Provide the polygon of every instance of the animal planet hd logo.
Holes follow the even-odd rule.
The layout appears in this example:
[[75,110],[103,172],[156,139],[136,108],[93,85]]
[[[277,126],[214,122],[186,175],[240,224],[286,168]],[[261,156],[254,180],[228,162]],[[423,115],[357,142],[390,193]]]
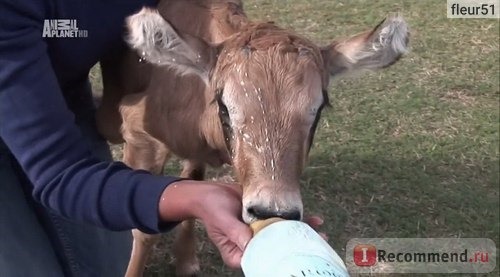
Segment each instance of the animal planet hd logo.
[[79,29],[77,25],[77,19],[45,19],[44,22],[42,37],[47,38],[83,38],[88,37],[88,31]]

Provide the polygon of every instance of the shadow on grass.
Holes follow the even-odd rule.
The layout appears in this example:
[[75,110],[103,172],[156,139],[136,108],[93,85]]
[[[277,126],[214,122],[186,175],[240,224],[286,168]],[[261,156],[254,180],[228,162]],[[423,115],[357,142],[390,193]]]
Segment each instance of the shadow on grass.
[[391,153],[382,153],[378,155],[358,155],[351,153],[333,155],[329,152],[312,156],[308,167],[304,175],[303,197],[307,212],[321,215],[326,219],[324,229],[327,233],[334,248],[344,257],[345,245],[349,239],[359,237],[455,237],[490,238],[499,244],[499,187],[498,160],[484,160],[479,162],[463,164],[445,158],[395,159],[391,157]]

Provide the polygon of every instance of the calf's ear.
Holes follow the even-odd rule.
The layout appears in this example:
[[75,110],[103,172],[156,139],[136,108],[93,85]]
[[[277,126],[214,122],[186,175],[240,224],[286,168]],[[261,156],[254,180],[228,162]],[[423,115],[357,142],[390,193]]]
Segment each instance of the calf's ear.
[[326,68],[327,68],[332,76],[366,70],[372,70],[387,67],[398,61],[400,57],[408,51],[409,34],[407,22],[400,16],[393,16],[385,19],[373,29],[369,31],[355,35],[346,39],[335,41],[328,46],[322,48],[322,53]]
[[159,13],[157,9],[143,8],[140,12],[128,17],[126,21],[128,32],[127,42],[131,48],[135,49],[144,61],[163,66],[167,66],[175,70],[180,74],[194,74],[199,76],[206,82],[208,82],[208,76],[211,69],[215,63],[217,52],[216,47],[210,45],[200,38],[194,37],[187,34],[179,34]]

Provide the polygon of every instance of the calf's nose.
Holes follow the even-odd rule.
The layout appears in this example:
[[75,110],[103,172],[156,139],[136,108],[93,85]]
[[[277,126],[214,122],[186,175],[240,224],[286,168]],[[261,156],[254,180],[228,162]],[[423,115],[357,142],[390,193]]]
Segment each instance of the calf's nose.
[[274,217],[278,217],[289,220],[300,220],[301,218],[301,214],[300,210],[296,209],[288,210],[278,210],[267,207],[256,205],[247,208],[247,210],[248,214],[255,218],[259,220],[262,220]]

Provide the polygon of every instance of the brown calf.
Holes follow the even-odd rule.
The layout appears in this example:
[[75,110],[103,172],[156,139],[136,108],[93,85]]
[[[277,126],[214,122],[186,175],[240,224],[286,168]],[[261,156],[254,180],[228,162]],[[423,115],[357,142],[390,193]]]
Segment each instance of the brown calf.
[[[401,17],[392,17],[383,21],[373,29],[347,39],[336,41],[325,47],[319,47],[307,39],[269,23],[254,23],[245,18],[240,1],[223,0],[201,1],[171,1],[161,1],[157,10],[145,9],[127,19],[130,50],[102,63],[104,82],[104,99],[98,113],[98,125],[102,133],[111,141],[125,141],[123,161],[134,168],[145,169],[160,175],[170,152],[186,160],[181,176],[202,179],[205,165],[219,166],[225,163],[232,164],[238,181],[243,186],[243,220],[248,223],[258,219],[277,217],[300,220],[303,214],[299,185],[299,177],[305,165],[321,110],[328,102],[326,90],[331,76],[358,70],[384,68],[396,62],[407,50],[408,34],[407,25]],[[178,275],[189,275],[198,272],[192,221],[181,223],[174,247]],[[157,237],[134,231],[134,246],[127,276],[141,276],[149,249]]]

